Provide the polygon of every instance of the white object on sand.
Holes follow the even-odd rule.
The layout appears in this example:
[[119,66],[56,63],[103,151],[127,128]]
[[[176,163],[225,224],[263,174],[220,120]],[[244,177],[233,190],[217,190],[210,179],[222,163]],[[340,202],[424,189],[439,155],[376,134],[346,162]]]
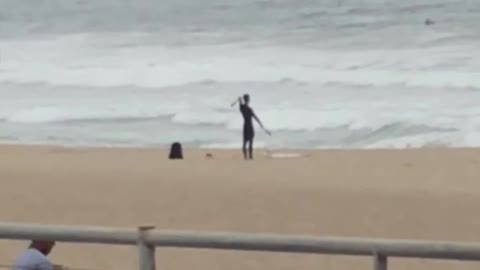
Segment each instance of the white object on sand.
[[299,158],[308,156],[307,154],[301,153],[267,153],[267,157],[268,156],[272,158]]

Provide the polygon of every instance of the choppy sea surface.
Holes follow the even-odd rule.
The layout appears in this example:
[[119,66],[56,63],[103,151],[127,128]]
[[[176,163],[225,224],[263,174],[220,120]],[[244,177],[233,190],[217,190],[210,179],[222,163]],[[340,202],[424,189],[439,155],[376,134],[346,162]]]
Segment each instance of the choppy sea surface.
[[[240,94],[249,93],[252,98],[252,107],[274,136],[268,137],[257,127],[256,146],[276,148],[397,148],[441,145],[449,147],[480,146],[480,4],[477,0],[407,0],[403,1],[383,0],[222,0],[164,0],[0,0],[0,142],[109,146],[160,146],[176,141],[199,147],[238,147],[241,141],[242,118],[237,108],[229,106]],[[427,18],[435,23],[425,25]]]

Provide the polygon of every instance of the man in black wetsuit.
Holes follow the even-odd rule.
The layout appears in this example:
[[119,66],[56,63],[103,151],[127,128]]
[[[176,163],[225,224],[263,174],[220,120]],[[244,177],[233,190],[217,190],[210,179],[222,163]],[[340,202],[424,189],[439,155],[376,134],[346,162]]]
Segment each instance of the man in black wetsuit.
[[[262,123],[249,105],[250,98],[248,94],[245,94],[243,97],[239,97],[238,101],[239,103],[239,108],[244,120],[243,133],[243,145],[242,149],[243,151],[244,159],[253,159],[253,142],[255,134],[253,125],[252,118],[254,118],[260,126],[264,129],[267,134],[272,135],[269,131],[265,129]],[[247,143],[248,145],[248,157],[247,154]]]

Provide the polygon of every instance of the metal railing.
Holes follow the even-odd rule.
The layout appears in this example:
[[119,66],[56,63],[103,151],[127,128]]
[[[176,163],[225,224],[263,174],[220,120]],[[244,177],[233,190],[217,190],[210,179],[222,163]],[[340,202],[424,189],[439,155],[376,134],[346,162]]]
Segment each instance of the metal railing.
[[331,237],[296,236],[268,234],[253,234],[222,232],[206,232],[159,230],[152,226],[143,226],[133,229],[81,226],[36,225],[30,224],[0,223],[0,239],[30,240],[35,239],[52,240],[62,242],[71,242],[138,246],[139,264],[139,270],[155,270],[155,247],[192,248],[277,252],[327,254],[369,256],[373,256],[374,270],[387,270],[387,257],[400,257],[461,260],[480,260],[480,243],[471,243],[436,241],[404,240],[357,238]]

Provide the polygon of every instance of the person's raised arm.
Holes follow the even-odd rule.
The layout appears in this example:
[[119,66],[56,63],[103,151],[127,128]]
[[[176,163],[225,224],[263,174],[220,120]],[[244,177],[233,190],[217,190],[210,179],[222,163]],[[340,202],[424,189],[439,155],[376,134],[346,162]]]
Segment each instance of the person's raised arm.
[[243,105],[244,107],[245,102],[242,97],[238,97],[238,107],[241,112],[242,110]]
[[235,106],[238,102],[239,106],[243,105],[243,101],[242,97],[238,97],[238,99],[231,104],[231,107]]

